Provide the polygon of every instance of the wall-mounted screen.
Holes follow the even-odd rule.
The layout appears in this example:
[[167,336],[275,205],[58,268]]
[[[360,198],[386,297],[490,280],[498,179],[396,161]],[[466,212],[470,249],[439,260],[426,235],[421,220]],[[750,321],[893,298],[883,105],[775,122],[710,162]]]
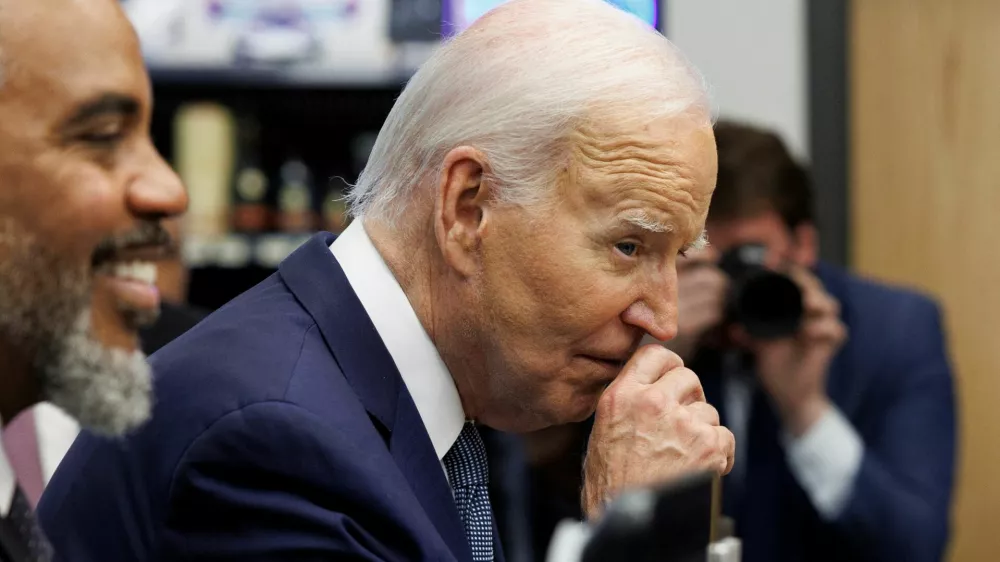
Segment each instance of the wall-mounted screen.
[[139,34],[147,62],[155,77],[173,72],[200,73],[208,77],[272,77],[285,80],[314,82],[379,80],[387,76],[404,75],[413,68],[401,68],[409,58],[405,52],[407,42],[435,43],[439,40],[440,0],[121,0]]
[[[457,34],[469,26],[473,22],[490,10],[504,3],[507,0],[443,0],[443,10],[442,34],[446,36]],[[659,28],[659,0],[605,0],[624,10],[634,14],[654,28]]]

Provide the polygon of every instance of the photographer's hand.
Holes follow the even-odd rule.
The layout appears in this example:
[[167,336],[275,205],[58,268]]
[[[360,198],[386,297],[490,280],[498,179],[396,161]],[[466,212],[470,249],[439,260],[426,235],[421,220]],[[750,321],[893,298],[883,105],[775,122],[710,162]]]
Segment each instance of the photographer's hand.
[[664,344],[686,361],[690,361],[705,333],[720,324],[723,318],[726,293],[729,282],[725,274],[715,266],[710,249],[700,251],[678,260],[678,332],[676,338]]
[[756,355],[759,380],[772,399],[788,432],[797,438],[807,432],[831,407],[825,384],[830,363],[847,337],[847,329],[840,320],[840,305],[824,288],[819,280],[808,270],[796,269],[789,273],[803,291],[804,315],[803,322],[796,336],[775,341],[755,342],[751,346]]

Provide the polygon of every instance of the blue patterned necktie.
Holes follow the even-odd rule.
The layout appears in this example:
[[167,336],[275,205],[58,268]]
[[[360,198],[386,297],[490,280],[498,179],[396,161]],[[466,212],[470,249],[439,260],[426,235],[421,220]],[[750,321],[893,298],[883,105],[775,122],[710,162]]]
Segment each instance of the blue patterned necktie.
[[5,541],[5,546],[9,549],[16,549],[20,554],[10,554],[17,560],[23,560],[27,562],[49,562],[52,557],[52,549],[37,523],[32,512],[31,507],[20,488],[15,489],[8,515],[0,523],[4,527],[0,531]]
[[488,492],[488,467],[485,447],[476,427],[471,423],[466,423],[457,440],[445,456],[444,463],[471,549],[473,562],[494,562],[493,544],[493,518]]

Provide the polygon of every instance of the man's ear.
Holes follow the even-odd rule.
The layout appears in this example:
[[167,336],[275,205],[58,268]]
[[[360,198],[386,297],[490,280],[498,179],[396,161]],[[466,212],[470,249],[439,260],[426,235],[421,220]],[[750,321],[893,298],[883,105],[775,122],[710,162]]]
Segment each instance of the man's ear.
[[793,259],[795,263],[803,267],[812,268],[817,264],[819,257],[819,241],[817,228],[811,223],[802,223],[793,230],[794,245],[793,250]]
[[488,205],[491,198],[488,183],[484,181],[487,165],[485,154],[471,147],[461,146],[450,151],[444,158],[434,212],[434,225],[436,238],[445,262],[463,275],[470,276],[475,273],[478,263],[477,255],[488,214]]

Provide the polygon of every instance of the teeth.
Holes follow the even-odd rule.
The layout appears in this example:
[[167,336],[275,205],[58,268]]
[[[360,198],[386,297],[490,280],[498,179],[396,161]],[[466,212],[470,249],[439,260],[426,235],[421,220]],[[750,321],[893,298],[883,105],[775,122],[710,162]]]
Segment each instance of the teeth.
[[151,262],[139,261],[125,263],[118,263],[113,266],[113,275],[119,277],[152,285],[156,284],[157,272],[156,264]]

